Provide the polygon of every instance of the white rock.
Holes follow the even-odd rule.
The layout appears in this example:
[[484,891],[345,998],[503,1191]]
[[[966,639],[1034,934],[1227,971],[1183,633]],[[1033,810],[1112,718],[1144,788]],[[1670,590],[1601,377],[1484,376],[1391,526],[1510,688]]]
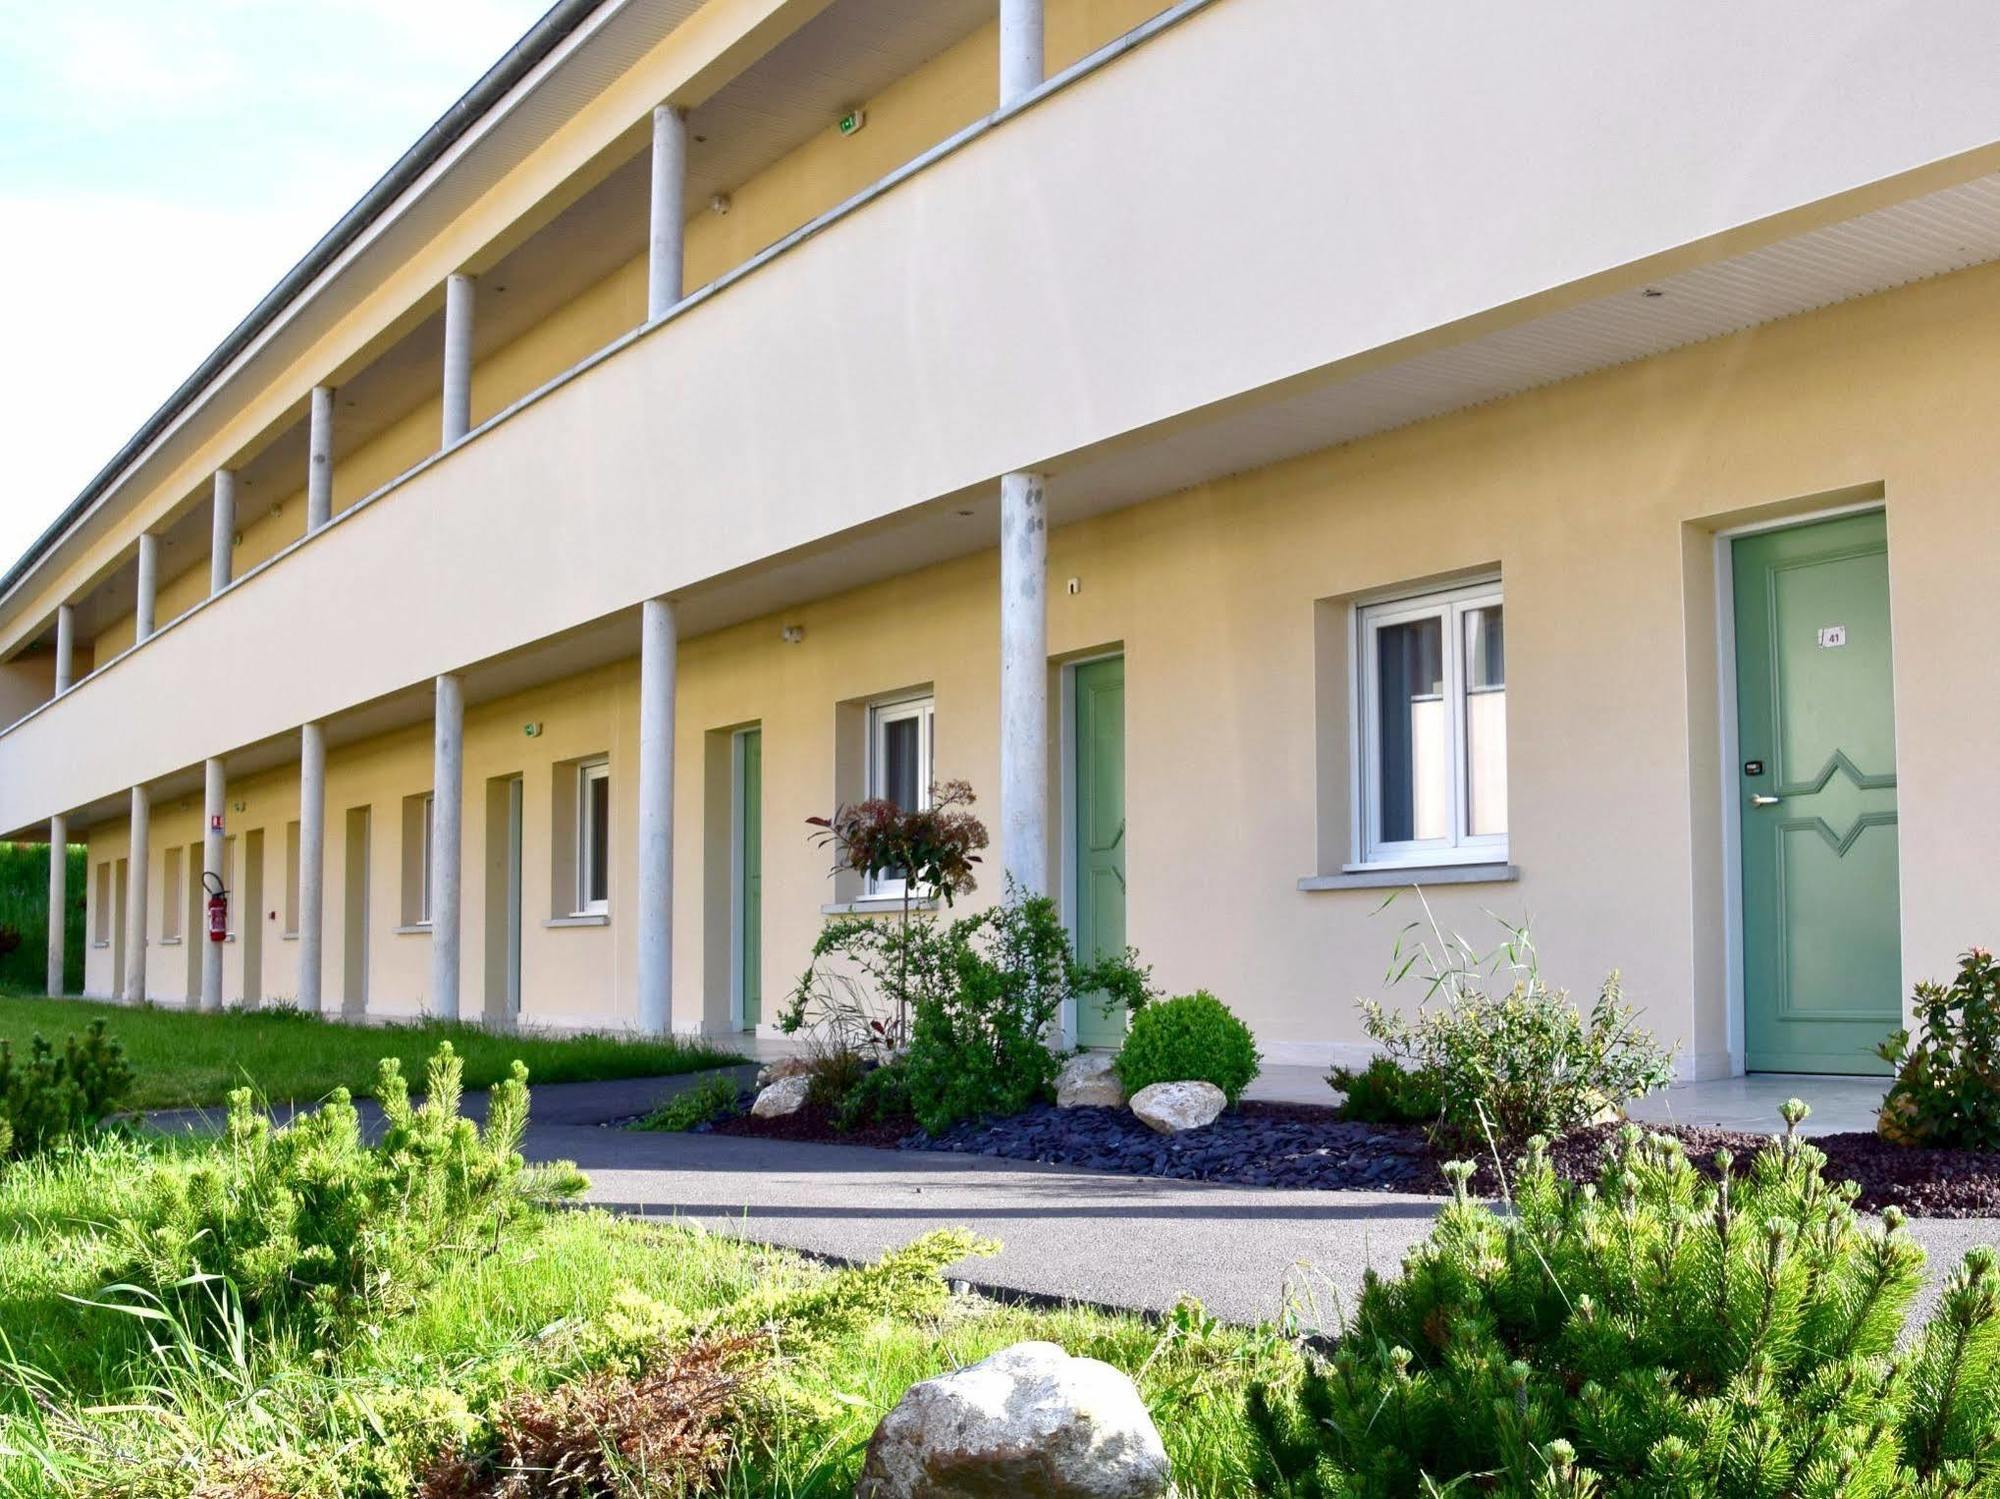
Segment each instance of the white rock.
[[1130,1106],[1135,1115],[1156,1132],[1172,1134],[1208,1126],[1224,1111],[1227,1099],[1221,1089],[1206,1081],[1178,1081],[1152,1084],[1142,1089],[1132,1097]]
[[912,1386],[874,1432],[856,1492],[857,1499],[985,1499],[1002,1495],[1033,1499],[1152,1499],[1169,1490],[1170,1467],[1161,1439],[1132,1381],[1115,1368],[1096,1360],[1070,1357],[1059,1345],[1026,1341],[1002,1350],[982,1362]]
[[760,1118],[774,1118],[795,1114],[805,1105],[811,1080],[803,1075],[794,1075],[781,1078],[765,1087],[758,1094],[751,1108],[752,1116]]
[[1114,1057],[1105,1053],[1085,1053],[1072,1058],[1062,1069],[1057,1080],[1057,1104],[1059,1108],[1090,1107],[1122,1108],[1126,1102],[1125,1092],[1113,1068]]
[[782,1079],[811,1073],[811,1063],[806,1057],[794,1055],[777,1059],[763,1066],[756,1075],[755,1086],[760,1090]]

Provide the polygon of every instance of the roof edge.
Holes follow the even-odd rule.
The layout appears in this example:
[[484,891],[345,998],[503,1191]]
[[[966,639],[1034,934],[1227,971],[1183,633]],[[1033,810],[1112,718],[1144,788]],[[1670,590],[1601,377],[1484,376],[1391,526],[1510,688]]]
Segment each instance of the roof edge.
[[5,597],[28,575],[145,450],[226,370],[227,366],[285,310],[472,127],[582,23],[605,0],[557,0],[513,47],[454,102],[252,309],[85,486],[0,579],[0,612],[5,612]]

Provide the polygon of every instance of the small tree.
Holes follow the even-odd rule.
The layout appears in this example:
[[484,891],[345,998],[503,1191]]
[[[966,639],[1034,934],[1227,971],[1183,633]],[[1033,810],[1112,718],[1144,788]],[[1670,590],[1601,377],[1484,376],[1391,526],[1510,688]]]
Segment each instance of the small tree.
[[[910,1007],[908,985],[910,914],[920,891],[951,906],[956,896],[975,889],[974,867],[990,839],[984,824],[969,810],[976,799],[966,780],[933,783],[926,807],[907,810],[885,797],[840,806],[831,817],[808,818],[808,824],[820,830],[814,841],[836,851],[835,871],[850,869],[871,880],[900,878],[902,892],[895,957],[896,969],[897,1040],[907,1039]],[[795,1030],[802,1011],[796,1005],[786,1027]]]

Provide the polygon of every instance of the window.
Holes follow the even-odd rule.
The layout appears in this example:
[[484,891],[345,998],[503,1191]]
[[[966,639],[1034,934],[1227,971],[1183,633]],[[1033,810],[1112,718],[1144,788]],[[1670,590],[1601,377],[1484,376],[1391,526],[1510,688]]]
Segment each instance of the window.
[[168,847],[163,854],[162,942],[179,942],[182,937],[182,850],[178,847]]
[[112,930],[112,864],[107,860],[97,865],[95,908],[93,912],[93,940],[96,945],[102,947],[110,945]]
[[1506,858],[1507,817],[1506,724],[1503,605],[1498,580],[1445,592],[1363,607],[1357,630],[1361,741],[1358,765],[1359,855],[1364,864],[1483,862]]
[[606,761],[585,763],[577,769],[576,873],[576,915],[605,914],[608,910],[608,877],[610,822],[609,769]]
[[[928,806],[934,771],[934,701],[925,698],[877,705],[870,710],[867,762],[868,797],[890,801],[906,811]],[[867,892],[870,897],[901,898],[905,881],[900,873],[887,873],[870,881]]]
[[286,828],[286,856],[283,936],[296,937],[299,928],[301,895],[301,825],[299,821],[289,821]]
[[421,849],[417,911],[418,924],[429,925],[432,920],[432,886],[434,819],[434,794],[425,794],[421,799]]

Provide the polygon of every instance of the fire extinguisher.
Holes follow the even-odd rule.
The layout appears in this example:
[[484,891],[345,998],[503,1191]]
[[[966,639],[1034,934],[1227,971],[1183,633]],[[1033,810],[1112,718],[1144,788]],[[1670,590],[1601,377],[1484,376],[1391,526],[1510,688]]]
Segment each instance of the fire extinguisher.
[[225,941],[227,933],[227,891],[218,874],[204,871],[203,876],[204,886],[208,894],[207,904],[208,936],[210,941],[218,943]]

